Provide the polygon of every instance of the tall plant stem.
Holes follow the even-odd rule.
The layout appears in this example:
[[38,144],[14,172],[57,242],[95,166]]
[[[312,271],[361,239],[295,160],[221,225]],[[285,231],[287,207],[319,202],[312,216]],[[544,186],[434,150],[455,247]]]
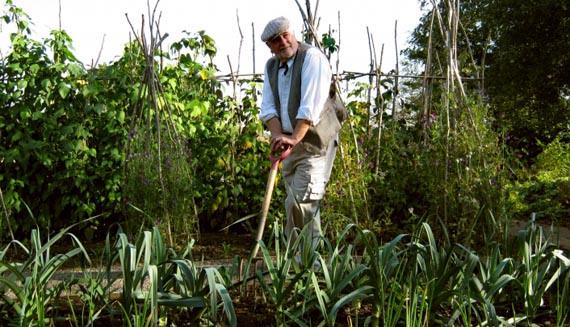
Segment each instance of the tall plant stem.
[[351,206],[353,215],[354,223],[358,225],[358,214],[357,209],[355,203],[354,194],[352,186],[352,182],[351,184],[350,179],[347,164],[346,165],[347,159],[344,152],[342,142],[339,142],[339,148],[341,155],[341,160],[345,177],[348,183],[348,188]]
[[[163,143],[168,139],[172,144],[176,154],[183,156],[182,143],[174,125],[169,117],[173,117],[172,108],[168,100],[164,98],[164,91],[160,82],[159,73],[162,69],[162,60],[158,67],[154,56],[161,48],[162,42],[169,34],[161,35],[159,30],[160,16],[156,19],[156,13],[159,0],[158,0],[152,9],[147,0],[148,20],[148,29],[151,38],[147,40],[145,33],[145,20],[143,15],[139,36],[127,16],[127,19],[143,53],[145,65],[139,96],[131,122],[131,131],[132,135],[127,142],[127,161],[125,165],[125,181],[128,173],[127,167],[129,160],[131,138],[137,136],[136,126],[141,123],[146,124],[146,130],[144,146],[146,153],[151,154],[150,144],[156,144],[157,170],[160,190],[161,206],[164,213],[169,244],[174,246],[172,223],[167,197],[171,193],[166,184],[163,167]],[[197,223],[197,207],[193,196],[191,196],[192,203]],[[191,180],[191,171],[184,170],[185,175]],[[164,127],[166,134],[162,133]]]
[[338,26],[338,46],[336,60],[336,75],[335,80],[338,81],[339,79],[339,73],[340,53],[341,48],[342,50],[341,41],[341,15],[339,10],[337,14]]
[[[353,220],[357,225],[359,220],[354,197],[354,193],[348,170],[346,163],[346,159],[343,148],[341,142],[339,142],[339,148],[341,155],[345,177],[348,182],[348,186],[349,194],[353,216]],[[339,81],[341,80],[339,74],[339,65],[341,44],[341,25],[340,10],[337,15],[338,21],[338,47],[336,65],[335,87],[340,91],[341,89]],[[364,196],[366,207],[366,217],[369,218],[369,214],[366,196],[366,187],[363,187]],[[351,122],[351,131],[354,137],[354,129]],[[358,154],[358,145],[355,141],[355,146],[357,150],[357,156]]]
[[433,26],[435,18],[435,7],[432,12],[430,23],[430,28],[428,40],[428,47],[427,58],[424,71],[423,86],[423,114],[420,119],[423,119],[422,123],[423,139],[424,145],[427,144],[428,135],[427,132],[427,128],[430,123],[431,115],[432,83],[432,79],[427,77],[431,75],[432,63],[432,56],[433,48],[432,44]]
[[160,48],[161,39],[159,34],[157,39],[154,30],[155,25],[159,25],[155,19],[155,15],[159,1],[157,0],[151,15],[150,8],[150,4],[147,0],[147,7],[149,14],[150,47],[145,48],[145,58],[147,63],[146,68],[146,72],[151,76],[148,80],[149,84],[149,100],[155,112],[155,122],[157,142],[157,155],[158,163],[157,168],[161,190],[162,204],[165,213],[167,226],[167,232],[170,246],[174,246],[172,232],[171,219],[167,205],[166,196],[167,190],[164,181],[162,165],[162,137],[161,132],[162,126],[158,101],[157,89],[156,85],[159,83],[159,79],[155,72],[156,67],[155,66],[154,56],[155,50]]
[[[310,22],[314,22],[314,17],[306,14],[298,0],[295,0],[301,14],[304,22],[307,29],[308,34],[312,35],[312,40],[314,40],[314,44],[319,50],[323,51],[322,46],[319,41],[317,37],[318,33],[317,34],[316,27]],[[356,134],[353,124],[349,118],[348,121],[354,143],[356,157],[358,166],[360,167],[362,166],[362,162]],[[310,15],[310,2],[311,1],[307,0],[306,3],[308,11]],[[339,83],[336,79],[335,83],[338,90],[340,90]],[[316,7],[318,8],[318,3]]]
[[[157,92],[155,82],[157,79],[153,78],[151,81],[150,91],[149,93],[151,102],[156,112],[155,113],[156,134],[157,140],[157,153],[158,163],[157,167],[161,189],[162,204],[166,217],[168,239],[169,239],[170,246],[174,246],[172,234],[171,219],[167,205],[166,196],[167,189],[166,189],[164,181],[162,165],[162,141],[161,130],[162,128],[160,114],[159,116],[158,111],[159,107],[157,99]],[[152,68],[151,72],[154,76],[154,66],[152,62],[148,65]]]
[[[439,29],[446,45],[447,53],[446,77],[444,85],[445,93],[444,91],[443,100],[445,112],[446,125],[445,144],[445,152],[444,157],[445,161],[444,166],[444,178],[443,211],[443,223],[447,225],[448,200],[449,192],[449,172],[450,144],[450,140],[452,125],[450,106],[450,100],[453,81],[451,73],[451,61],[453,57],[451,42],[450,29],[444,29],[443,20],[437,5],[436,0],[432,0],[433,7],[438,19]],[[451,15],[448,16],[448,28],[451,24]]]
[[444,216],[443,220],[445,225],[447,226],[448,220],[448,209],[449,187],[449,180],[450,158],[450,138],[452,126],[451,125],[452,120],[451,119],[450,100],[453,81],[451,75],[451,65],[450,60],[453,56],[450,44],[450,34],[449,29],[446,34],[447,38],[446,43],[448,46],[448,60],[446,68],[446,75],[447,77],[445,85],[446,90],[445,95],[444,105],[446,110],[446,120],[447,125],[445,143],[446,150],[445,151],[445,163],[444,186]]
[[16,240],[15,239],[11,225],[8,212],[6,207],[3,195],[2,189],[0,186],[0,201],[2,204],[4,216],[5,216],[8,229],[12,240]]

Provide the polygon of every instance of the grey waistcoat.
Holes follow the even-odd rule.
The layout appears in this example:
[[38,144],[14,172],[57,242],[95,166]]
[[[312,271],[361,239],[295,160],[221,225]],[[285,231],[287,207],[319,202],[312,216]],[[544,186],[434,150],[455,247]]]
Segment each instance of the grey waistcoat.
[[[301,72],[307,50],[312,46],[299,41],[299,47],[292,65],[291,72],[291,80],[290,93],[288,101],[288,114],[293,128],[295,128],[297,115],[300,104],[301,92]],[[333,120],[337,118],[330,117],[330,119],[325,119],[321,116],[321,123],[318,130],[313,126],[310,127],[302,141],[306,150],[315,153],[324,153],[332,136],[340,129],[340,123]],[[273,93],[278,115],[281,113],[281,107],[278,90],[278,80],[279,60],[275,55],[266,64],[270,85]]]
[[[299,47],[292,65],[291,72],[291,81],[290,92],[288,102],[288,108],[289,118],[294,129],[296,125],[296,118],[300,104],[301,86],[301,72],[306,53],[310,46],[304,43],[299,42]],[[280,115],[281,111],[280,112],[281,104],[279,99],[278,84],[279,59],[275,56],[269,60],[267,64],[267,70],[269,74],[269,80],[274,97],[274,99],[278,114]]]

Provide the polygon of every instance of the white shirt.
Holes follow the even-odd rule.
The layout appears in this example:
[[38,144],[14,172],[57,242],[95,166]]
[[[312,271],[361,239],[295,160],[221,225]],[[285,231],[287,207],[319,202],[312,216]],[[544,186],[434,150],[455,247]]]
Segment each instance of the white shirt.
[[[321,51],[316,48],[312,47],[307,50],[301,72],[301,89],[300,106],[296,118],[310,121],[313,126],[318,123],[321,112],[328,97],[332,75],[331,69],[326,57]],[[267,69],[264,73],[264,81],[260,114],[259,118],[265,123],[272,118],[280,116],[283,131],[289,133],[293,133],[293,128],[289,118],[288,110],[289,94],[291,85],[292,65],[295,58],[290,58],[287,63],[289,68],[287,74],[284,74],[285,69],[279,69],[278,84],[279,97],[281,108],[279,108],[281,114],[278,114],[270,84]]]

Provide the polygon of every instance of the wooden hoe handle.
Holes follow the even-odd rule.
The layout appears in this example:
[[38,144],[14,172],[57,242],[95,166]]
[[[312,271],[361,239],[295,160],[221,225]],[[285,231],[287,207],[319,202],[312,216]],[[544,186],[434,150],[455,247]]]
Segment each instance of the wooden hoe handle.
[[262,208],[257,232],[254,247],[251,254],[251,258],[255,258],[259,249],[259,242],[263,236],[264,230],[269,208],[273,191],[276,177],[278,171],[279,163],[287,157],[291,153],[292,148],[288,148],[278,156],[273,156],[273,154],[270,155],[271,167],[269,175],[266,186],[265,196],[262,204]]

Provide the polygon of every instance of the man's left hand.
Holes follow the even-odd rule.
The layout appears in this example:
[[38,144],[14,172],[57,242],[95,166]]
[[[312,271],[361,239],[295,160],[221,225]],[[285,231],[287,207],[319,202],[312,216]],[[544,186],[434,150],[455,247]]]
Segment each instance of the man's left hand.
[[271,139],[271,152],[274,153],[281,152],[287,149],[287,148],[291,148],[295,146],[295,145],[299,143],[299,140],[290,135],[282,134],[281,135]]
[[272,137],[271,144],[271,151],[274,152],[278,151],[282,151],[287,148],[296,146],[304,137],[311,126],[311,122],[307,120],[302,119],[298,119],[296,123],[295,129],[292,135],[284,134],[280,134]]

